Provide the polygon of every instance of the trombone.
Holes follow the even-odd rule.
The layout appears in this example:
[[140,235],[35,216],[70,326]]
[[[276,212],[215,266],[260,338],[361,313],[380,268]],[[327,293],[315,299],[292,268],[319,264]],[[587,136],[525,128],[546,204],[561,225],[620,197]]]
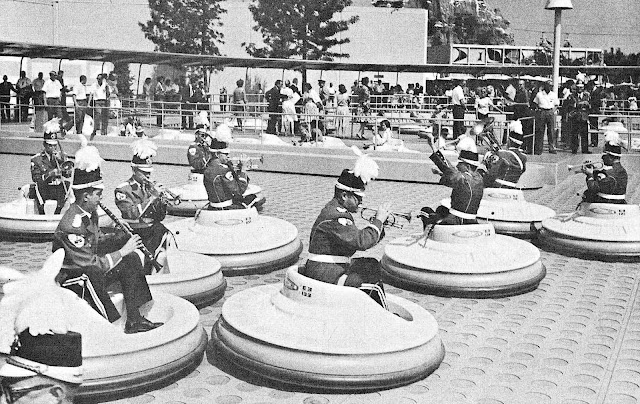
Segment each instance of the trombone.
[[586,161],[581,164],[575,165],[567,165],[568,171],[575,173],[574,174],[582,173],[585,168],[591,168],[595,170],[601,170],[605,167],[603,162],[598,162]]
[[[383,226],[388,227],[394,227],[402,229],[404,225],[398,222],[398,218],[403,219],[410,223],[412,218],[411,212],[401,213],[394,212],[390,212],[389,215],[383,224]],[[370,222],[374,221],[377,213],[376,209],[365,207],[361,207],[360,213],[362,218]]]

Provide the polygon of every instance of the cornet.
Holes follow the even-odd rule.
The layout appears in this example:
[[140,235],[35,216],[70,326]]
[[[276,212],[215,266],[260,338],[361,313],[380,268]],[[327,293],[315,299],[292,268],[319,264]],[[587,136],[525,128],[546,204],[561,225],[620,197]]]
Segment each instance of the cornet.
[[[389,215],[383,224],[383,226],[388,227],[395,227],[401,229],[403,228],[403,224],[399,223],[398,222],[397,218],[401,218],[409,222],[411,221],[412,217],[411,212],[401,213],[394,212],[390,212]],[[374,209],[365,207],[361,207],[360,213],[362,218],[370,222],[374,221],[378,210]]]
[[159,198],[166,204],[177,205],[181,203],[180,195],[176,194],[172,192],[168,189],[154,181],[149,180],[148,178],[144,177],[143,182],[147,185],[151,187],[152,192],[155,196]]
[[584,169],[588,167],[593,169],[596,170],[602,170],[604,166],[604,162],[598,162],[586,161],[581,164],[577,165],[569,165],[567,166],[568,170],[576,174],[583,172]]

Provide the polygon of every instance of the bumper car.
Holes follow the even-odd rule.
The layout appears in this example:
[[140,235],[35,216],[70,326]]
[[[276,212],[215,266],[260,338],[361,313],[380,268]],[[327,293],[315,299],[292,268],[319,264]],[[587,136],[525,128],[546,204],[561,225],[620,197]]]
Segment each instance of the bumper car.
[[[196,211],[203,208],[208,202],[208,196],[203,183],[203,174],[189,173],[188,183],[179,187],[171,188],[170,191],[180,197],[180,203],[176,204],[169,204],[167,207],[168,214],[178,216],[187,216],[192,217]],[[248,189],[245,191],[244,196],[255,195],[255,200],[254,205],[257,210],[261,211],[266,200],[262,193],[262,188],[253,184],[249,184]]]
[[[153,300],[141,308],[143,315],[150,320],[156,322],[164,322],[163,326],[144,333],[124,334],[125,313],[117,322],[110,323],[73,292],[55,285],[51,278],[51,285],[47,290],[46,296],[52,298],[51,301],[61,305],[59,313],[63,313],[70,330],[82,333],[83,374],[84,380],[76,396],[83,401],[125,396],[169,383],[195,368],[201,362],[207,342],[207,336],[199,321],[199,312],[192,304],[178,297],[158,292],[153,294]],[[57,275],[64,258],[64,251],[60,250],[47,259],[43,271],[48,271],[47,266],[54,268]],[[122,294],[113,294],[112,299],[120,312],[124,313]],[[3,290],[8,293],[11,283],[3,285]],[[35,303],[36,299],[28,299],[29,304]]]
[[189,301],[198,307],[203,307],[211,304],[223,297],[226,287],[226,281],[222,275],[221,264],[214,258],[186,251],[182,251],[170,246],[166,251],[166,262],[161,272],[147,276],[147,281],[153,293],[161,292],[177,296]]
[[436,225],[428,235],[418,234],[396,239],[387,244],[381,263],[384,275],[389,283],[407,287],[425,293],[444,296],[475,298],[493,298],[521,294],[534,290],[546,274],[546,270],[540,259],[540,251],[533,245],[523,240],[496,234],[492,224],[476,224],[472,225]]
[[390,311],[386,310],[358,289],[328,284],[299,275],[296,266],[288,269],[283,285],[264,285],[242,291],[228,298],[222,308],[222,315],[212,328],[209,354],[239,370],[279,384],[314,390],[355,392],[390,388],[410,383],[424,378],[437,369],[444,357],[444,347],[438,333],[438,325],[433,316],[420,306],[396,296],[387,296]]
[[556,216],[543,221],[538,238],[543,248],[559,252],[566,255],[596,258],[604,260],[638,260],[640,256],[640,206],[627,204],[582,203],[575,212]]
[[[60,214],[54,214],[56,207],[56,201],[45,201],[45,214],[41,215],[37,213],[34,199],[26,197],[29,186],[21,187],[21,197],[10,202],[4,203],[0,203],[0,237],[13,240],[44,241],[51,240],[59,222],[63,215],[66,208],[66,206]],[[99,210],[99,224],[101,227],[110,225],[111,221],[102,210]]]
[[224,276],[244,275],[258,273],[263,274],[295,264],[302,250],[302,246],[296,227],[290,223],[280,219],[258,214],[255,208],[249,209],[214,211],[202,210],[193,218],[187,218],[165,224],[174,235],[176,244],[179,249],[215,257],[221,263]]
[[528,190],[540,189],[545,185],[546,169],[544,165],[528,163],[526,167],[526,171],[522,175],[519,180],[517,185],[519,189]]
[[[548,207],[532,203],[525,201],[522,190],[499,188],[486,188],[476,216],[479,222],[488,222],[493,224],[496,233],[526,239],[534,238],[541,227],[541,224],[544,219],[555,216],[555,211]],[[445,207],[450,207],[450,199],[448,198],[441,202]]]

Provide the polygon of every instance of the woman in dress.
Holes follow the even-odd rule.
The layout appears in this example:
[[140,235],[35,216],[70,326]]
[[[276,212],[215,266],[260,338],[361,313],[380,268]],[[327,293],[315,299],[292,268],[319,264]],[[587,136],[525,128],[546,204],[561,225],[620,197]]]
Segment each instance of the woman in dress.
[[336,122],[336,132],[338,137],[345,137],[346,133],[346,129],[349,123],[349,119],[350,113],[349,103],[350,97],[344,84],[340,84],[338,89],[338,93],[336,96],[336,102],[337,106],[336,113],[337,117]]
[[234,90],[232,96],[232,103],[233,101],[232,109],[237,120],[237,125],[239,129],[243,131],[243,122],[242,120],[244,115],[246,100],[246,96],[244,88],[244,82],[241,78],[236,82],[237,86]]

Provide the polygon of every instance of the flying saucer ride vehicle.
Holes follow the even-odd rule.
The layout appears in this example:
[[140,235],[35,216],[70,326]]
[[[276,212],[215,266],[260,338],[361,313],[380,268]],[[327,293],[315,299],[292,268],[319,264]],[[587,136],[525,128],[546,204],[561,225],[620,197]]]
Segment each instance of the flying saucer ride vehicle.
[[288,268],[283,285],[264,285],[238,292],[225,301],[221,316],[212,329],[209,355],[239,370],[276,383],[316,390],[353,392],[379,390],[404,385],[424,378],[437,369],[444,357],[444,347],[438,333],[438,324],[432,315],[418,305],[396,296],[387,296],[389,312],[358,289],[325,283],[300,275],[296,266]]

